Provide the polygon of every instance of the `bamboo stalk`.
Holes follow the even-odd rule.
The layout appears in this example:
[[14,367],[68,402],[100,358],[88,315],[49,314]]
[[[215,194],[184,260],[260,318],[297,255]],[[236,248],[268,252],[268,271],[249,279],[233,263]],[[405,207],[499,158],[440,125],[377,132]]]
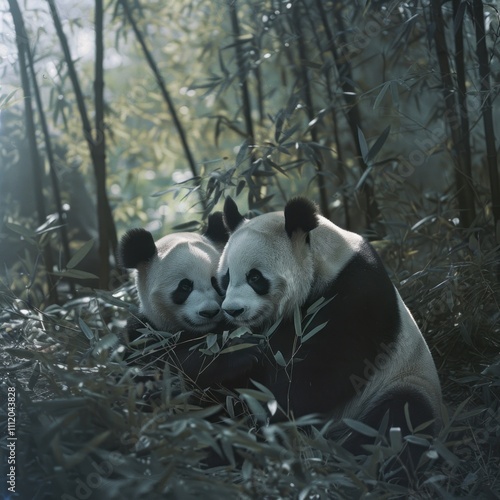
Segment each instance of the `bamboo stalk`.
[[[361,171],[364,172],[367,167],[363,161],[359,139],[358,129],[361,125],[361,119],[354,86],[350,83],[353,81],[351,67],[348,59],[339,55],[335,41],[333,31],[328,21],[328,17],[323,4],[323,0],[315,0],[316,7],[328,40],[328,44],[337,72],[344,99],[347,106],[346,117],[351,133],[356,152],[357,160]],[[365,207],[366,227],[372,228],[381,215],[375,197],[373,188],[371,184],[365,182],[361,188],[364,195]],[[334,20],[337,26],[337,32],[341,45],[348,45],[345,36],[346,31],[340,11],[341,5],[333,5],[334,13]]]
[[[99,216],[99,250],[101,270],[100,277],[100,287],[107,289],[109,285],[110,267],[109,263],[110,243],[108,237],[112,232],[109,226],[112,221],[107,217],[106,202],[107,198],[106,183],[106,138],[104,118],[104,76],[103,63],[104,55],[103,32],[103,0],[95,0],[95,59],[94,82],[95,116],[95,139],[93,143],[93,156],[97,197],[97,209]],[[117,249],[117,237],[113,243],[115,253]]]
[[[315,118],[314,105],[312,95],[311,84],[308,71],[305,63],[308,59],[306,51],[306,46],[304,38],[304,34],[301,23],[302,14],[297,5],[293,13],[293,17],[294,27],[298,35],[299,67],[299,76],[302,82],[302,93],[305,102],[309,123]],[[328,196],[321,152],[317,151],[315,164],[317,172],[317,181],[320,200],[320,207],[323,217],[330,218],[330,213],[328,201]],[[316,126],[309,127],[312,142],[318,143],[319,141]]]
[[482,111],[485,134],[486,152],[490,184],[492,207],[495,226],[498,231],[498,225],[500,221],[500,186],[498,168],[499,168],[495,140],[494,123],[492,113],[491,88],[490,79],[490,70],[485,29],[483,4],[481,0],[473,0],[473,14],[476,31],[476,52],[479,64],[480,88],[484,97]]
[[98,223],[100,267],[100,285],[104,288],[109,287],[109,276],[110,272],[109,263],[109,241],[115,241],[117,238],[112,214],[107,195],[106,189],[102,190],[102,179],[103,173],[100,168],[101,163],[98,157],[98,150],[96,147],[100,140],[94,140],[90,121],[88,115],[84,98],[65,34],[56,8],[54,0],[47,0],[56,31],[64,56],[68,68],[68,72],[75,94],[78,108],[82,125],[83,133],[88,145],[91,157],[97,189]]
[[[154,58],[147,46],[145,39],[136,22],[129,6],[127,0],[119,0],[124,10],[125,15],[130,24],[139,43],[150,68],[153,73],[163,98],[167,105],[180,138],[182,146],[192,174],[195,179],[199,175],[196,163],[190,147],[187,138],[184,128],[179,118],[173,101]],[[206,209],[206,201],[200,190],[198,190],[200,199],[203,209]],[[199,180],[197,185],[201,185],[201,180]]]
[[455,65],[457,78],[458,98],[458,103],[461,122],[461,127],[460,131],[461,139],[458,144],[459,150],[459,155],[463,160],[464,175],[472,181],[471,149],[470,145],[469,120],[466,96],[466,76],[464,54],[463,23],[464,16],[459,17],[460,0],[453,0],[453,9],[455,24],[458,20],[458,24],[455,29]]
[[434,38],[437,56],[443,87],[443,93],[446,109],[445,116],[450,129],[453,146],[452,154],[455,165],[455,179],[457,191],[457,196],[462,225],[466,227],[470,227],[475,217],[474,196],[472,189],[471,180],[466,175],[463,160],[459,155],[461,138],[460,129],[461,120],[457,110],[457,106],[455,98],[455,90],[448,59],[449,55],[447,47],[445,32],[445,25],[441,9],[441,2],[438,0],[431,0],[431,6],[434,23]]
[[[34,189],[35,203],[37,208],[38,224],[40,226],[45,223],[46,219],[45,203],[43,193],[43,187],[42,168],[38,151],[35,128],[34,117],[32,106],[32,99],[28,71],[28,63],[26,57],[28,51],[27,36],[22,15],[17,0],[9,0],[9,7],[14,23],[16,35],[16,41],[19,57],[19,64],[21,80],[24,97],[26,132],[29,145],[29,155],[31,158],[32,169],[34,182]],[[49,297],[50,303],[57,303],[58,299],[57,288],[54,281],[52,273],[53,269],[53,262],[50,241],[43,249],[47,278]]]
[[[239,41],[241,34],[238,17],[237,4],[237,0],[228,0],[228,4],[230,16],[233,37],[235,42],[236,61],[241,92],[241,96],[243,108],[243,114],[245,125],[246,139],[249,146],[253,146],[255,140],[254,135],[253,122],[251,114],[251,106],[250,93],[248,88],[247,73],[245,66],[245,58]],[[259,179],[255,180],[250,173],[246,178],[247,184],[249,188],[248,195],[248,202],[250,211],[257,205],[261,198],[261,193],[262,183]],[[251,166],[256,159],[252,149],[250,155],[249,162]]]
[[[64,213],[59,185],[50,135],[44,110],[39,87],[37,82],[33,54],[28,44],[26,49],[36,103],[39,112],[40,122],[44,139],[47,159],[49,166],[49,170],[56,209],[60,226],[59,230],[63,252],[64,260],[63,265],[69,261],[71,257],[67,227]],[[69,279],[70,290],[73,296],[76,294],[75,287],[73,280]]]

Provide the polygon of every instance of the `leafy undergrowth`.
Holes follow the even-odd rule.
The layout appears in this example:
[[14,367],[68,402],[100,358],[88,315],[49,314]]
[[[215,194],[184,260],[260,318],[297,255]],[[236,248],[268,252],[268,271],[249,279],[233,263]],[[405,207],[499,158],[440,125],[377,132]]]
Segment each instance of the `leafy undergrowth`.
[[[197,407],[181,378],[150,363],[152,350],[162,348],[169,340],[151,331],[152,340],[133,364],[124,363],[120,337],[135,299],[130,284],[111,293],[98,291],[40,312],[5,292],[2,297],[0,370],[2,374],[1,439],[4,450],[9,432],[15,433],[16,492],[23,498],[137,498],[242,498],[313,498],[496,498],[500,493],[500,374],[498,310],[495,300],[494,278],[485,274],[491,263],[473,259],[459,265],[442,264],[408,277],[402,289],[425,330],[440,372],[446,405],[443,431],[435,438],[428,437],[423,429],[404,439],[422,446],[425,451],[418,468],[418,478],[410,480],[409,486],[399,486],[387,464],[397,456],[398,438],[387,444],[381,437],[366,457],[353,457],[328,435],[332,423],[311,418],[268,425],[262,415],[266,406],[272,405],[272,397],[261,388],[223,397],[207,407]],[[7,399],[14,389],[16,394],[15,425],[7,424]],[[376,431],[351,421],[353,427],[375,437]],[[238,399],[245,409],[241,415],[233,410]],[[2,493],[8,496],[7,485],[2,479]]]

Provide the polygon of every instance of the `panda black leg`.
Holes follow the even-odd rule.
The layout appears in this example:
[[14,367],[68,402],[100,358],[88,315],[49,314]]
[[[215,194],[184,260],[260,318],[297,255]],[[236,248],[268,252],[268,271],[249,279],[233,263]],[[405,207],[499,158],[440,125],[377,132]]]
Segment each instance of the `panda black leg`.
[[[393,481],[406,485],[417,478],[417,467],[423,454],[427,451],[425,447],[414,443],[405,441],[404,436],[410,435],[414,429],[427,422],[433,422],[422,431],[426,434],[432,434],[435,430],[436,424],[433,421],[435,416],[429,403],[417,391],[403,390],[394,393],[378,403],[363,419],[364,423],[375,429],[379,429],[384,419],[389,418],[385,431],[386,440],[390,443],[389,432],[391,428],[400,428],[403,439],[403,447],[394,459],[386,463],[384,470],[386,476],[391,477]],[[373,439],[358,433],[353,433],[343,446],[354,455],[367,454],[364,445],[374,444]],[[407,414],[408,414],[410,422],[408,422]]]

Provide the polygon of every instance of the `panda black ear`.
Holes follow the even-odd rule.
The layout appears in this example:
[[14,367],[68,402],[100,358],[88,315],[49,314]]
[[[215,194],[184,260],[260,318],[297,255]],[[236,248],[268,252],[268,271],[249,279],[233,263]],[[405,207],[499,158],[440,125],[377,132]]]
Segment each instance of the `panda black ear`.
[[139,228],[130,230],[121,238],[119,249],[119,259],[120,265],[126,268],[137,268],[140,263],[146,262],[153,258],[157,253],[157,249],[152,235],[149,231]]
[[285,229],[289,237],[291,238],[294,232],[299,229],[306,233],[316,228],[319,224],[317,207],[313,202],[305,198],[298,197],[290,200],[285,207],[284,211],[285,221]]
[[214,243],[220,243],[224,245],[227,243],[229,236],[226,228],[224,224],[223,216],[222,212],[218,211],[213,213],[214,214],[209,215],[208,220],[207,227],[204,233],[204,236],[211,240]]
[[231,197],[228,196],[225,201],[224,208],[224,221],[225,225],[229,232],[233,232],[244,220],[244,218],[239,212],[236,204]]

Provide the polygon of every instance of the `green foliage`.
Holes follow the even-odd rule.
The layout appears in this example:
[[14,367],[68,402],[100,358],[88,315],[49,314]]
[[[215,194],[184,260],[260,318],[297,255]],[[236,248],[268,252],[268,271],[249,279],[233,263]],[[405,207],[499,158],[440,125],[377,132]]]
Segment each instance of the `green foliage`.
[[[411,494],[417,497],[491,497],[499,494],[500,417],[498,244],[500,232],[491,166],[495,154],[484,155],[497,122],[481,128],[487,107],[498,113],[498,56],[498,14],[493,5],[484,5],[487,30],[476,48],[476,24],[465,2],[439,3],[445,22],[440,56],[451,64],[450,71],[439,74],[434,25],[426,2],[225,1],[151,2],[110,0],[105,8],[105,108],[96,110],[94,95],[94,25],[87,5],[57,2],[89,116],[104,110],[105,123],[90,132],[96,140],[106,133],[106,184],[118,231],[143,225],[160,235],[172,230],[198,230],[227,194],[245,197],[251,213],[283,208],[284,201],[296,194],[308,194],[335,223],[370,236],[427,339],[438,366],[449,416],[440,435],[432,440],[422,428],[406,440],[426,446],[427,452],[409,492],[394,484],[385,465],[405,443],[396,432],[386,442],[379,431],[350,420],[348,425],[380,440],[365,459],[351,457],[331,435],[335,423],[307,419],[267,425],[267,415],[278,411],[272,394],[263,385],[232,394],[204,409],[192,404],[188,382],[155,364],[158,353],[169,351],[176,337],[146,330],[136,344],[135,367],[124,364],[120,337],[137,298],[128,284],[109,292],[85,288],[99,269],[97,213],[91,155],[77,110],[79,102],[46,4],[28,0],[21,5],[26,34],[15,37],[8,7],[0,7],[4,35],[0,35],[0,244],[0,370],[7,386],[17,388],[18,486],[30,498],[124,498],[222,498],[388,498]],[[36,139],[43,167],[41,184],[34,182],[25,139],[24,103],[19,76],[16,42],[33,50],[35,75],[42,97],[42,109],[35,109]],[[476,217],[467,227],[454,160],[465,161],[468,142],[472,169],[466,184],[472,187]],[[228,348],[225,342],[244,333],[236,330],[221,340],[209,335],[197,346],[212,357],[248,347],[244,342]],[[296,352],[321,329],[308,329],[312,317],[325,303],[312,304],[305,318],[295,315]],[[160,83],[170,95],[198,173],[190,169],[185,146]],[[52,168],[60,184],[65,216],[60,220],[49,175]],[[48,166],[47,144],[39,131],[43,112],[48,123],[55,160]],[[42,192],[48,217],[43,225],[37,220],[33,194]],[[293,360],[276,351],[274,360],[293,377]],[[199,461],[224,455],[228,465],[203,469]],[[61,226],[68,230],[72,255],[62,258]],[[450,123],[450,98],[458,95],[454,113],[470,122]],[[56,287],[61,303],[48,305],[47,296]],[[129,6],[138,31],[134,32],[123,5]],[[154,63],[147,63],[140,40],[144,42]],[[463,41],[463,69],[455,40]],[[451,93],[443,100],[442,82]],[[220,418],[221,406],[229,416]]]
[[[197,494],[209,498],[231,497],[342,498],[369,495],[379,498],[410,494],[409,490],[395,484],[387,467],[407,440],[428,449],[418,468],[420,475],[409,487],[421,498],[498,494],[497,470],[500,439],[500,381],[498,363],[492,356],[486,369],[471,372],[471,367],[451,363],[452,375],[444,379],[445,399],[464,401],[446,416],[441,434],[433,440],[424,429],[414,429],[414,435],[403,439],[393,432],[388,442],[383,435],[359,422],[347,421],[348,426],[374,438],[377,443],[365,458],[351,456],[335,437],[335,421],[322,421],[313,416],[269,425],[267,416],[276,411],[274,396],[263,386],[225,394],[221,401],[227,416],[222,418],[220,401],[203,408],[191,402],[192,390],[187,390],[184,379],[152,359],[161,359],[175,342],[177,337],[145,329],[144,336],[136,341],[137,354],[130,365],[122,361],[123,349],[119,340],[130,306],[135,300],[130,285],[111,292],[102,292],[38,311],[16,298],[3,296],[2,368],[7,386],[16,388],[18,413],[16,428],[18,440],[19,490],[23,495],[77,496],[87,488],[94,498],[142,497],[189,498]],[[209,356],[224,355],[224,342],[209,334],[197,346]],[[460,343],[438,318],[427,318],[431,339],[441,335]],[[311,307],[299,331],[307,335],[307,321],[325,305],[319,302]],[[477,293],[469,307],[478,310],[484,296]],[[489,328],[490,343],[498,340],[498,326]],[[485,293],[492,284],[482,281],[475,285]],[[457,284],[470,278],[468,272],[456,278]],[[429,276],[415,276],[431,288]],[[242,329],[225,335],[237,337],[245,333]],[[438,364],[441,355],[451,357],[452,351],[437,353]],[[304,335],[297,337],[299,343],[307,341]],[[472,339],[472,345],[478,347],[480,341]],[[479,362],[488,358],[477,354]],[[244,410],[234,410],[243,403]],[[209,467],[200,465],[208,459]]]

